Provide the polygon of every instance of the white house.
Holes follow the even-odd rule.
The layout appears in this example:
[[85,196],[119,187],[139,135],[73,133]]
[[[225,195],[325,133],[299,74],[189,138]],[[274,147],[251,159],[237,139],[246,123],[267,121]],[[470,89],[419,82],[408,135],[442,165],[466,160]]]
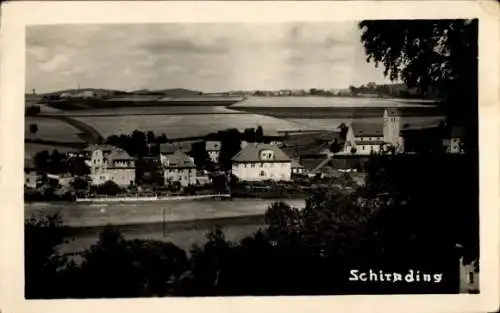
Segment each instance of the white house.
[[384,111],[383,122],[361,122],[355,121],[350,124],[347,133],[344,148],[341,154],[368,155],[372,153],[379,153],[384,147],[391,146],[395,148],[397,152],[402,152],[404,149],[404,143],[403,138],[400,133],[400,116],[398,110],[394,109],[387,109]]
[[232,159],[232,174],[244,181],[251,181],[274,180],[276,181],[283,180],[287,181],[291,179],[291,166],[292,160],[280,149],[276,146],[270,144],[258,143],[249,143],[239,151]]
[[104,146],[102,149],[95,145],[89,161],[88,159],[86,163],[89,167],[91,180],[93,185],[100,185],[107,181],[112,181],[121,187],[132,185],[135,181],[135,160],[123,150],[115,147],[109,150],[109,146]]
[[161,160],[164,174],[165,184],[168,184],[174,182],[179,182],[183,187],[191,185],[196,184],[197,179],[196,166],[192,158],[188,156],[188,155],[181,151],[177,150],[172,154],[166,156]]
[[219,141],[206,141],[205,146],[207,152],[211,161],[214,163],[218,163],[219,159],[220,152],[221,148],[221,142]]

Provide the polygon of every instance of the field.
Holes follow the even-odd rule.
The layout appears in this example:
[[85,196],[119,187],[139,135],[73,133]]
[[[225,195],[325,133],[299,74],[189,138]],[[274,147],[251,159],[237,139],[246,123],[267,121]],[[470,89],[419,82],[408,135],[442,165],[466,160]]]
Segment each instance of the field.
[[[265,134],[274,135],[277,131],[290,130],[334,130],[342,123],[349,123],[352,119],[380,122],[385,107],[400,107],[402,116],[402,129],[436,126],[441,118],[434,106],[426,102],[422,102],[391,99],[348,98],[336,97],[250,97],[229,107],[220,106],[170,105],[144,106],[123,106],[111,108],[98,108],[63,111],[42,112],[42,115],[63,116],[85,124],[76,126],[91,137],[107,137],[112,135],[129,134],[135,130],[146,131],[152,130],[157,134],[165,133],[171,139],[201,136],[229,128],[237,128],[241,130],[263,126]],[[26,138],[31,139],[36,138],[46,140],[70,142],[81,142],[83,138],[79,131],[62,120],[34,118],[27,118]],[[28,127],[34,120],[39,125],[39,132],[34,136],[29,133]]]
[[204,114],[245,114],[245,112],[230,109],[220,106],[201,106],[203,107],[195,106],[152,106],[146,107],[128,107],[106,108],[92,109],[73,111],[54,111],[46,114],[55,115],[62,115],[70,117],[102,116],[114,116],[137,115],[181,115]]
[[112,135],[125,134],[129,134],[136,130],[146,131],[151,130],[158,134],[165,133],[168,138],[179,138],[199,136],[203,136],[211,132],[215,132],[229,128],[237,128],[241,130],[252,127],[262,126],[266,134],[273,135],[279,130],[288,129],[301,129],[308,128],[286,120],[266,116],[250,114],[198,114],[194,115],[151,115],[133,116],[129,115],[121,116],[106,116],[76,117],[74,118],[93,127],[105,137]]
[[[301,125],[305,128],[321,130],[329,130],[336,129],[342,123],[349,123],[354,120],[361,122],[372,123],[383,123],[383,117],[373,118],[357,118],[353,119],[343,118],[327,118],[323,119],[317,118],[313,119],[299,118],[293,118],[285,119],[296,124]],[[413,129],[429,127],[436,127],[443,118],[442,116],[428,116],[424,117],[420,116],[402,116],[401,119],[401,125],[402,129],[411,128]]]
[[306,97],[250,97],[243,101],[237,103],[231,106],[235,108],[242,107],[257,107],[288,108],[358,108],[365,107],[376,108],[397,107],[401,108],[406,107],[419,107],[426,108],[431,106],[432,102],[422,100],[420,101],[400,99],[361,98],[353,97],[321,97],[310,96]]
[[[25,138],[33,140],[38,139],[49,141],[66,142],[83,142],[79,135],[79,130],[70,125],[63,121],[57,119],[36,117],[25,117]],[[34,135],[30,131],[30,124],[37,124],[38,130]]]

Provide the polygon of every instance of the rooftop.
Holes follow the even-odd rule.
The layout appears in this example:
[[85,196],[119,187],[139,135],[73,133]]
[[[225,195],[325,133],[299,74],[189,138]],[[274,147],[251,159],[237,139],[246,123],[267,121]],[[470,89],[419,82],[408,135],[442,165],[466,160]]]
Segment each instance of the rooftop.
[[168,156],[167,155],[165,167],[170,168],[195,168],[196,166],[191,158],[186,154],[178,150],[172,154]]
[[294,159],[292,159],[291,166],[291,168],[303,168],[305,167],[301,165],[298,160]]
[[292,161],[281,149],[274,145],[261,143],[249,143],[239,151],[232,159],[233,162],[262,162],[261,155],[261,151],[273,151],[273,157],[264,161],[271,162],[287,162]]
[[355,137],[362,137],[366,136],[381,137],[383,136],[383,123],[370,123],[357,121],[353,121],[350,125],[353,131]]
[[221,142],[219,141],[206,141],[206,150],[209,151],[220,151],[221,147]]
[[128,154],[128,153],[123,150],[119,149],[114,149],[107,157],[107,158],[109,161],[128,160],[134,160],[134,158]]
[[112,151],[118,148],[111,145],[103,144],[91,144],[93,145],[89,145],[84,148],[83,151],[90,152],[97,150],[108,151]]

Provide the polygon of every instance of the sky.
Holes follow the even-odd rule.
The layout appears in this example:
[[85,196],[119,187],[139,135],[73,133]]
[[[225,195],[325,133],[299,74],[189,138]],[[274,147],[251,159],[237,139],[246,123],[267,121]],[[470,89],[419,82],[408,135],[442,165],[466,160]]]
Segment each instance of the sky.
[[207,92],[238,90],[267,90],[323,88],[348,88],[351,84],[356,86],[370,82],[389,83],[383,76],[383,69],[366,62],[366,56],[360,40],[361,33],[356,22],[335,22],[331,23],[217,24],[186,23],[178,24],[84,24],[29,26],[26,32],[26,91],[46,92],[76,88],[100,88],[124,90],[182,88]]

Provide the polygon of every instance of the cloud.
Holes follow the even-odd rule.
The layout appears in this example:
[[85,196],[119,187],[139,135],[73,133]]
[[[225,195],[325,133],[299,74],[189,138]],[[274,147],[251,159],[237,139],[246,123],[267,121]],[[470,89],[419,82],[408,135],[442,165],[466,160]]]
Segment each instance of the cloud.
[[235,89],[317,88],[346,87],[354,82],[385,81],[381,69],[375,69],[372,64],[367,64],[356,23],[331,23],[255,24],[137,24],[65,25],[31,26],[27,28],[26,48],[27,80],[26,88],[49,91],[74,87],[76,80],[83,86],[120,89],[159,88],[181,87],[209,91]]
[[53,58],[46,62],[40,63],[38,67],[40,70],[45,71],[51,72],[56,70],[68,62],[68,58],[66,56],[62,55],[57,55],[53,57]]

